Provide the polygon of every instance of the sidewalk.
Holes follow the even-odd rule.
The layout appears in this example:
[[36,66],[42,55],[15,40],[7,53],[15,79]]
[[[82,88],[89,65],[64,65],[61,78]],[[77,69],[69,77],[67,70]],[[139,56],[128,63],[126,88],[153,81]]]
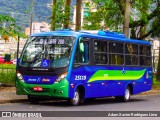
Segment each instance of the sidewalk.
[[[0,104],[11,103],[18,103],[27,102],[27,96],[25,95],[16,95],[16,88],[14,87],[0,87]],[[156,94],[160,94],[160,90],[153,90],[139,94],[136,95],[147,95]]]
[[16,92],[16,88],[14,87],[0,87],[0,104],[9,103],[13,103],[26,102],[27,100],[27,96],[25,95],[17,95]]

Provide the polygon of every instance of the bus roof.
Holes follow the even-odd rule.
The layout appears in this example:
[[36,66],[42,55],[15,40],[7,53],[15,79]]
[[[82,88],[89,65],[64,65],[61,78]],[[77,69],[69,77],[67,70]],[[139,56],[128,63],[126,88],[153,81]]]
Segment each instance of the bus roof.
[[73,31],[69,30],[56,30],[58,31],[43,32],[30,35],[33,36],[72,36],[79,37],[83,36],[93,38],[98,38],[104,40],[118,41],[122,42],[126,42],[138,44],[144,44],[151,45],[151,43],[147,41],[143,40],[130,39],[126,38],[124,34],[114,32],[104,31],[99,31],[96,35],[94,32],[94,34],[87,32],[80,31],[78,32]]

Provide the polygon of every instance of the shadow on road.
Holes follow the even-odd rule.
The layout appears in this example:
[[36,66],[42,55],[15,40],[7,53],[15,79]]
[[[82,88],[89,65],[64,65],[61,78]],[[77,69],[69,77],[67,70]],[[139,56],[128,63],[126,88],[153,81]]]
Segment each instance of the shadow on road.
[[[118,102],[114,99],[116,98],[98,98],[94,100],[87,100],[82,104],[78,105],[81,106],[86,106],[90,105],[88,106],[93,105],[101,105],[106,104],[104,105],[109,104],[124,104],[127,102]],[[56,100],[56,101],[54,100],[52,101],[42,101],[38,103],[38,105],[47,106],[54,106],[63,107],[67,106],[65,107],[69,106],[72,107],[74,106],[70,106],[66,100]],[[143,98],[139,99],[141,98],[136,99],[138,98],[133,98],[128,102],[126,103],[129,103],[147,101],[146,99],[141,99]],[[24,103],[27,104],[32,104],[30,103]]]

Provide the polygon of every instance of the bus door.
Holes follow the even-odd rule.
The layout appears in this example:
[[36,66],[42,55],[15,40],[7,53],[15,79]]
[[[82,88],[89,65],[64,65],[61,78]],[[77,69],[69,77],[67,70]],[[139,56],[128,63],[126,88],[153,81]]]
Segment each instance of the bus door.
[[[92,67],[90,63],[91,63],[92,58],[91,57],[91,49],[90,49],[92,45],[91,46],[91,42],[90,38],[87,38],[83,37],[85,38],[80,38],[76,47],[76,52],[75,52],[73,68],[71,75],[71,84],[74,84],[75,86],[79,85],[83,85],[85,88],[85,97],[94,97],[92,96],[96,97],[98,90],[99,90],[98,87],[88,83],[89,80],[94,73],[93,67]],[[95,90],[95,89],[97,89],[96,93]]]

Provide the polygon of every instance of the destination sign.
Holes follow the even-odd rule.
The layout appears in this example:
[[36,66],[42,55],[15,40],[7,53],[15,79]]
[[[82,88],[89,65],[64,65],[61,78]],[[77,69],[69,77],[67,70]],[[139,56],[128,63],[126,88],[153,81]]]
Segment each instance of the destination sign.
[[65,39],[58,38],[54,39],[50,38],[52,39],[45,39],[47,38],[43,39],[41,37],[41,39],[34,41],[33,44],[50,44],[63,45],[65,44]]

